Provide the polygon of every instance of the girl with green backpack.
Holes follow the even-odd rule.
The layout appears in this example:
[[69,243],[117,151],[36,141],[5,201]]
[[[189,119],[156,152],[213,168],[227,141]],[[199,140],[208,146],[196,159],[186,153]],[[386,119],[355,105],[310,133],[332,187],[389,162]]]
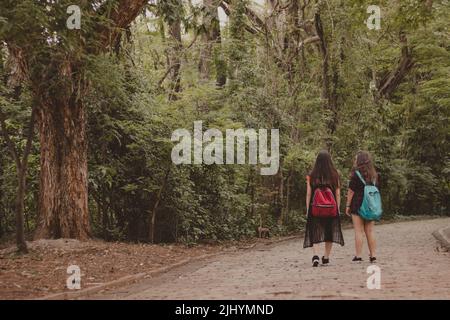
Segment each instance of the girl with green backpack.
[[365,151],[359,151],[356,155],[353,168],[351,174],[347,197],[346,208],[345,213],[352,218],[355,234],[355,255],[352,261],[362,261],[361,255],[364,235],[366,236],[370,254],[369,259],[371,263],[376,262],[376,243],[373,230],[376,221],[380,219],[382,213],[381,198],[380,193],[378,188],[379,184],[379,176],[376,171],[370,154]]

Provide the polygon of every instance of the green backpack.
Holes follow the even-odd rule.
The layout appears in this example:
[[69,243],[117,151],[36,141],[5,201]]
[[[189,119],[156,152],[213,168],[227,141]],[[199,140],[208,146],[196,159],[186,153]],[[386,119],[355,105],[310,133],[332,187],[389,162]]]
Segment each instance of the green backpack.
[[375,183],[372,185],[367,184],[359,171],[355,171],[355,172],[361,181],[364,185],[364,195],[361,207],[360,207],[358,212],[363,219],[371,221],[374,220],[378,221],[381,217],[382,213],[382,207],[381,196],[379,190],[375,185]]

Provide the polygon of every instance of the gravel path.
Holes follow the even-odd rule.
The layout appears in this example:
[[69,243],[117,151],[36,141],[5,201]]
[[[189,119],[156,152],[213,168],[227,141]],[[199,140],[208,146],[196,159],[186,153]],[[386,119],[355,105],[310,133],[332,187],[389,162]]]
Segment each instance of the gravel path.
[[365,243],[362,263],[351,263],[354,249],[353,230],[344,230],[345,247],[335,246],[332,253],[330,265],[313,268],[311,264],[312,249],[303,249],[303,239],[296,239],[269,246],[263,245],[256,248],[229,253],[201,262],[195,262],[173,270],[156,278],[144,280],[137,284],[111,291],[106,291],[90,298],[99,299],[372,299],[450,299],[450,253],[440,251],[436,241],[431,233],[442,226],[450,225],[450,218],[437,219],[387,224],[376,226],[375,230],[378,243],[377,265],[381,270],[381,289],[368,289],[366,285],[367,278],[368,255]]

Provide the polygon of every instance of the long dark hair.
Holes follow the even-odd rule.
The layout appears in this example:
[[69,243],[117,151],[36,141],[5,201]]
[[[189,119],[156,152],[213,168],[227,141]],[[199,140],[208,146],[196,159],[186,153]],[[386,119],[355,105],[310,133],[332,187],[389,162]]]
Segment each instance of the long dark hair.
[[319,152],[317,157],[313,168],[310,174],[311,184],[320,185],[320,184],[329,185],[335,190],[340,187],[339,180],[339,175],[336,169],[333,164],[330,154],[325,149]]
[[378,182],[378,175],[374,166],[372,158],[369,152],[365,151],[358,151],[356,155],[356,157],[354,165],[352,171],[352,175],[357,170],[359,171],[367,183]]

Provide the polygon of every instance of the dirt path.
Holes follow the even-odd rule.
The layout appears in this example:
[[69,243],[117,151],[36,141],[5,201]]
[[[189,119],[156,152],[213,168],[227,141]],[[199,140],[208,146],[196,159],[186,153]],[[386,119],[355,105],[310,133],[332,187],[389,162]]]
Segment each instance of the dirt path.
[[334,246],[330,266],[311,268],[311,250],[302,249],[303,240],[299,239],[283,242],[273,246],[266,246],[213,258],[207,261],[189,264],[153,279],[147,279],[138,284],[112,291],[106,291],[91,298],[98,299],[325,299],[366,299],[370,298],[403,299],[413,298],[424,299],[450,299],[450,253],[439,251],[436,241],[431,234],[436,229],[445,225],[450,225],[450,218],[396,223],[376,226],[376,235],[378,242],[378,265],[381,270],[381,289],[370,290],[366,287],[368,262],[366,247],[363,255],[365,262],[355,264],[350,261],[353,254],[354,243],[352,230],[344,230],[345,247]]

